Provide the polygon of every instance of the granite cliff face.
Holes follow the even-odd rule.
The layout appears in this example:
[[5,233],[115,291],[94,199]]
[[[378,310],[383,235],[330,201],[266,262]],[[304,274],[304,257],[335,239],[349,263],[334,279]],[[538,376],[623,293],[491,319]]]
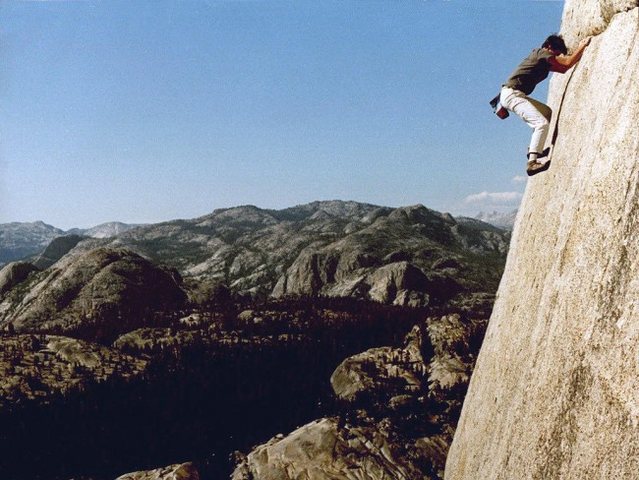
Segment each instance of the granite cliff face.
[[636,478],[638,469],[639,425],[639,323],[638,316],[639,281],[639,128],[639,1],[567,0],[561,30],[570,46],[586,36],[595,35],[579,64],[570,72],[552,77],[548,101],[554,112],[552,166],[549,171],[530,180],[517,218],[503,279],[447,462],[446,479],[453,480],[484,478],[497,479],[603,479]]

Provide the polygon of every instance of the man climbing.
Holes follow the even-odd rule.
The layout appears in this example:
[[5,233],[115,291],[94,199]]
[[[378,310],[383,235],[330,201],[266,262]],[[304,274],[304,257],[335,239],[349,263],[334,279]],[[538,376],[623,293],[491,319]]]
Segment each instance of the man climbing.
[[590,42],[590,37],[586,38],[571,55],[567,55],[567,49],[562,37],[558,35],[550,35],[544,42],[540,48],[535,49],[521,62],[502,87],[499,100],[503,107],[519,116],[533,129],[533,133],[528,151],[527,174],[531,176],[549,169],[550,160],[544,161],[540,159],[549,157],[550,148],[544,149],[545,141],[548,134],[552,110],[546,105],[528,96],[540,82],[547,78],[549,72],[565,73],[579,61],[585,49]]

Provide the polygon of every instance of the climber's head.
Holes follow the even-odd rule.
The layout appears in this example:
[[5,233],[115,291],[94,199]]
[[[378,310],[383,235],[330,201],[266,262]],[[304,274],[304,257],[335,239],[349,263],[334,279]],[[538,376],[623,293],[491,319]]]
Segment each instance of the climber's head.
[[567,49],[565,43],[563,39],[560,35],[555,34],[548,36],[542,45],[542,48],[546,48],[555,52],[565,55],[567,54]]

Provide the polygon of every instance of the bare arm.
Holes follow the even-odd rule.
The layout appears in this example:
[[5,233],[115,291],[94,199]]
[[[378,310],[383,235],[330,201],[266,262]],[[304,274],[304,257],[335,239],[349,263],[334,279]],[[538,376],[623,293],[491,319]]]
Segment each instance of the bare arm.
[[554,72],[564,73],[575,65],[581,58],[586,48],[590,44],[591,37],[584,39],[575,51],[570,55],[559,55],[549,58],[548,61],[551,67],[550,70]]

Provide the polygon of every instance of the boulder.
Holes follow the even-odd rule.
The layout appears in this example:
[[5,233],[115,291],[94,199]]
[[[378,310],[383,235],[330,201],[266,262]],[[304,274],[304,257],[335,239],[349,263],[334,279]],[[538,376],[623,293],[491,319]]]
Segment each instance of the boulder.
[[382,347],[369,350],[348,358],[339,365],[331,376],[331,385],[337,397],[342,400],[353,403],[361,402],[368,403],[373,402],[384,403],[392,397],[407,394],[413,394],[422,390],[422,378],[425,370],[424,362],[418,349],[412,355],[410,350]]
[[397,295],[400,290],[425,291],[428,282],[426,277],[420,269],[407,262],[397,262],[385,266],[378,269],[369,276],[367,280],[371,287],[368,294],[371,299],[382,303],[391,303],[396,299]]
[[276,286],[273,292],[273,296],[296,295],[317,295],[323,286],[334,281],[336,269],[339,261],[338,256],[324,254],[310,251],[301,254],[293,264],[287,271],[285,279],[281,279]]
[[389,438],[375,428],[340,427],[336,418],[326,418],[309,423],[286,436],[276,436],[264,445],[258,447],[246,456],[237,467],[231,477],[232,480],[294,480],[298,479],[315,480],[409,480],[427,478],[422,475],[417,466],[401,458]]
[[192,463],[185,463],[172,465],[162,468],[146,471],[135,472],[126,474],[119,477],[115,480],[201,480],[198,471]]

